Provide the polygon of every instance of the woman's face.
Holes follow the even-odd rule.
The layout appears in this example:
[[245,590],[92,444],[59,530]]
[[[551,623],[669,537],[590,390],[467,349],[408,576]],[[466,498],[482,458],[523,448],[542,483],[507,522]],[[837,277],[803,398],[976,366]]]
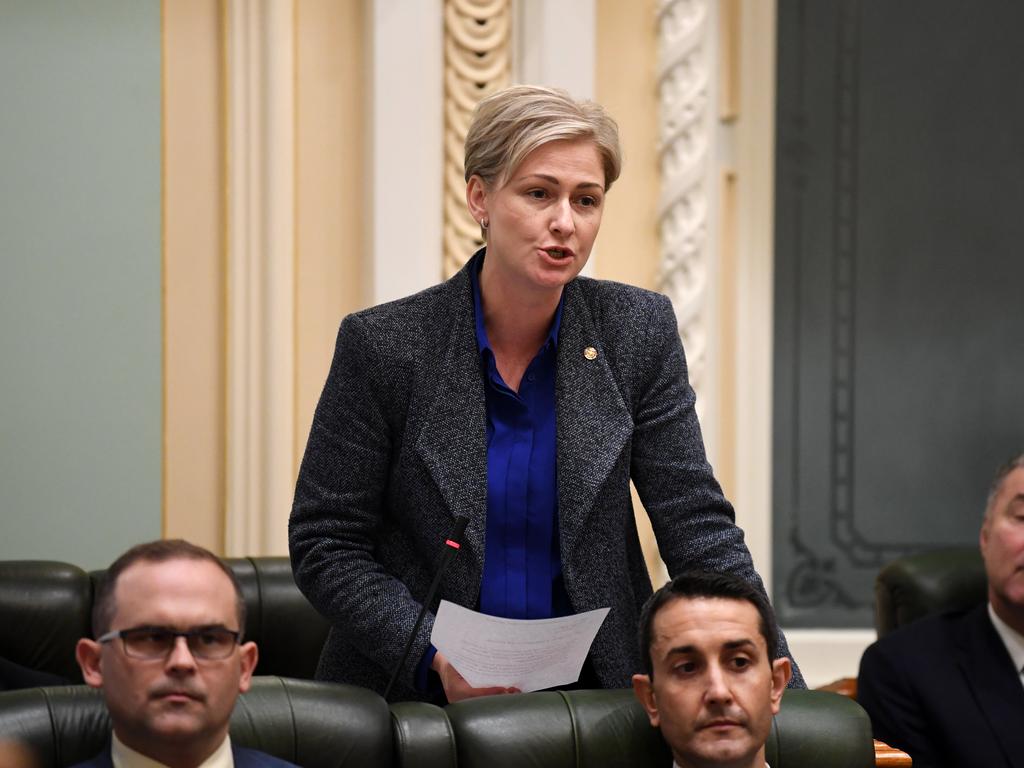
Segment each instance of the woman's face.
[[488,219],[488,237],[485,269],[504,282],[508,288],[531,290],[558,290],[578,275],[588,260],[602,218],[605,178],[600,153],[593,141],[581,139],[548,142],[531,152],[511,174],[506,182],[496,189],[487,189],[479,177],[471,177],[467,189],[467,199],[470,210],[478,221]]

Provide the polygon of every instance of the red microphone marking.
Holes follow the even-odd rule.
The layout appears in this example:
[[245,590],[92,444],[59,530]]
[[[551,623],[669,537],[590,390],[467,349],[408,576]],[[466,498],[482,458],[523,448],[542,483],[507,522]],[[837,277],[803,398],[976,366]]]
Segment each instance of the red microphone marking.
[[445,543],[446,545],[451,547],[455,549],[460,549],[460,544],[450,539],[448,539]]

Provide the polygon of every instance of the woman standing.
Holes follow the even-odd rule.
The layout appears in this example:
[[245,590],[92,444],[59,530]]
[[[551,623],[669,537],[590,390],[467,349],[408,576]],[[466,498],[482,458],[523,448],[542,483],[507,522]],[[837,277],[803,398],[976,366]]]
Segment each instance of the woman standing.
[[[346,317],[301,467],[290,525],[291,556],[297,584],[333,625],[316,676],[382,691],[405,646],[456,515],[470,518],[462,548],[441,584],[440,597],[496,616],[544,618],[611,606],[611,611],[593,643],[582,682],[593,687],[627,687],[641,663],[635,637],[639,609],[652,591],[634,523],[629,484],[631,477],[649,514],[669,573],[695,569],[732,571],[760,585],[733,513],[707,463],[674,315],[666,297],[634,287],[578,277],[593,247],[610,187],[619,175],[621,160],[616,126],[602,108],[552,89],[518,85],[491,96],[478,106],[466,139],[467,204],[487,243],[453,279],[410,297]],[[393,698],[458,699],[505,690],[473,688],[429,645],[432,612],[419,630]]]

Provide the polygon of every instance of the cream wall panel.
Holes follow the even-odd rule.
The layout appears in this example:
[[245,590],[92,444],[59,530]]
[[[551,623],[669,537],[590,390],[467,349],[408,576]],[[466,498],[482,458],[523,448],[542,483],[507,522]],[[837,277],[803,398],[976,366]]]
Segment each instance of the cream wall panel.
[[364,2],[327,0],[300,0],[297,5],[296,118],[296,198],[295,405],[293,453],[293,471],[297,473],[314,411],[330,365],[338,326],[343,316],[370,303],[368,279],[370,273],[364,222],[369,212],[364,108],[366,95],[364,30],[365,20]]
[[735,186],[734,281],[735,366],[723,375],[731,379],[735,391],[733,449],[734,483],[733,498],[737,512],[737,521],[747,533],[747,543],[767,587],[771,590],[771,446],[773,310],[774,102],[775,96],[775,2],[744,0],[740,5],[739,113],[734,132]]
[[[514,38],[515,58],[515,70],[518,82],[561,87],[577,98],[594,98],[596,81],[595,64],[598,45],[598,13],[596,0],[517,0]],[[621,18],[640,10],[636,4],[619,2]]]
[[164,450],[165,482],[165,536],[186,538],[219,553],[223,551],[224,452],[224,314],[223,99],[221,20],[218,4],[202,0],[177,0],[163,4],[164,66],[164,159],[165,427]]
[[[595,98],[608,109],[619,125],[624,159],[622,174],[608,195],[598,242],[601,257],[596,260],[595,276],[650,288],[655,288],[660,258],[657,218],[659,182],[657,147],[658,137],[656,75],[657,39],[655,33],[656,0],[638,0],[632,3],[623,3],[616,0],[599,0],[596,4]],[[656,585],[662,583],[668,574],[658,555],[656,541],[647,515],[634,491],[637,525],[649,570]]]
[[595,270],[596,277],[621,281],[647,288],[655,288],[660,256],[657,219],[659,175],[657,151],[658,135],[657,111],[658,105],[655,84],[657,45],[654,23],[657,0],[640,0],[625,4],[617,0],[597,0],[595,99],[606,107],[619,125],[624,158],[622,174],[608,196],[598,243],[601,254]]
[[371,187],[370,233],[371,271],[371,303],[379,303],[405,296],[439,282],[442,276],[443,110],[443,12],[441,0],[368,0],[366,37],[370,45],[368,135],[372,137],[368,152]]

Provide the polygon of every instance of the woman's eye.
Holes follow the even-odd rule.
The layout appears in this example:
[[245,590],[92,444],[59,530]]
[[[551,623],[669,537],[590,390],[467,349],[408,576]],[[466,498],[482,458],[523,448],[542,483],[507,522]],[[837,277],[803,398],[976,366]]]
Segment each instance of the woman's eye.
[[589,196],[582,196],[579,200],[579,204],[584,207],[595,207],[600,203],[596,197],[587,195]]
[[546,198],[547,194],[545,190],[539,189],[528,190],[528,196],[538,200]]

